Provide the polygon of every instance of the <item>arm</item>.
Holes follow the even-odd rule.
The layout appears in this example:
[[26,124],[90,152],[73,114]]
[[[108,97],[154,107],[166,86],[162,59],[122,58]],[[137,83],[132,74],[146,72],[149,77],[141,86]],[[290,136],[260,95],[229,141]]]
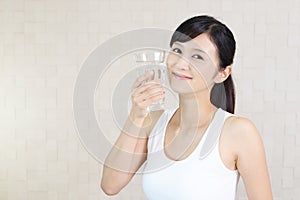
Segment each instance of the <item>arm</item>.
[[[153,77],[153,73],[149,72],[137,79],[133,87],[132,98],[132,108],[129,116],[119,136],[107,157],[104,164],[101,185],[102,190],[108,195],[115,195],[128,184],[136,172],[145,161],[146,160],[147,152],[148,135],[153,125],[156,120],[152,120],[154,112],[149,113],[148,106],[160,99],[164,98],[164,92],[165,90],[159,81],[151,81]],[[145,81],[149,82],[144,83]],[[157,118],[155,114],[155,118]]]
[[113,195],[117,194],[120,190],[128,184],[134,175],[141,165],[145,162],[146,158],[147,148],[147,137],[138,137],[138,135],[144,135],[145,131],[141,128],[145,124],[145,120],[141,119],[133,119],[133,120],[129,117],[126,122],[123,130],[120,134],[113,147],[107,157],[104,164],[101,185],[102,190],[108,195]]
[[266,158],[264,147],[262,140],[254,124],[249,120],[241,117],[237,117],[233,122],[237,132],[236,136],[238,140],[237,159],[237,167],[240,174],[243,179],[246,189],[249,200],[273,200],[272,193]]

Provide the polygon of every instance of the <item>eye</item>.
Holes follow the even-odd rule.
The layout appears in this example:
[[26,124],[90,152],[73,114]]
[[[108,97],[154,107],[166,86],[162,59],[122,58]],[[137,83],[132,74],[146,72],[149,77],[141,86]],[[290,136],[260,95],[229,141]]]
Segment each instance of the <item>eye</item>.
[[179,48],[176,48],[172,49],[172,51],[179,54],[179,53],[183,53],[182,52]]
[[202,58],[199,54],[196,54],[192,56],[194,58],[203,60],[203,56]]

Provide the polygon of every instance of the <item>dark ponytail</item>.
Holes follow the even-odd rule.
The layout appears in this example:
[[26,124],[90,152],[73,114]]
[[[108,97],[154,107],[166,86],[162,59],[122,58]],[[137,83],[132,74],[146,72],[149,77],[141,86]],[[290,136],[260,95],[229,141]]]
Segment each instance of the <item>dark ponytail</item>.
[[[170,43],[171,48],[175,41],[186,42],[194,38],[203,33],[207,33],[210,37],[211,41],[215,44],[219,57],[219,70],[224,70],[225,68],[233,63],[234,54],[235,54],[236,45],[234,37],[232,33],[227,26],[210,16],[203,15],[190,18],[181,24],[176,30],[172,36]],[[230,74],[224,82],[215,84],[212,89],[210,99],[212,104],[216,105],[215,106],[233,114],[235,109],[235,92],[233,80]]]
[[216,83],[213,87],[211,93],[210,99],[212,103],[213,104],[217,107],[227,111],[233,114],[234,114],[235,104],[235,91],[233,81],[231,75],[229,75],[227,79],[224,82],[220,83]]

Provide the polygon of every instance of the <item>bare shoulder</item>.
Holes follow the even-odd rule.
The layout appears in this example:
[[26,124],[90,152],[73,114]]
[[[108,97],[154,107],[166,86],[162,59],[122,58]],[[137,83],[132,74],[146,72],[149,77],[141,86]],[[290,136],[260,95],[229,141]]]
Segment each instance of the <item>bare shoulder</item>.
[[234,117],[232,117],[230,124],[231,127],[233,131],[233,134],[240,139],[244,139],[243,140],[247,139],[260,137],[259,133],[254,123],[249,119],[244,117],[236,116]]
[[248,152],[260,146],[262,147],[263,145],[262,140],[260,134],[255,125],[251,120],[244,117],[236,116],[231,116],[230,118],[229,116],[224,128],[228,131],[226,131],[232,140],[237,154],[241,154],[244,150]]

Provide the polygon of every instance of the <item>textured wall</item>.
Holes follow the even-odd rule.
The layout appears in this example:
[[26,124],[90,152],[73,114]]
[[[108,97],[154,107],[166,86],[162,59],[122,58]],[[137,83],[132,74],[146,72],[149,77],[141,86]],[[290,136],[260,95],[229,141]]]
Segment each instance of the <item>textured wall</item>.
[[[248,1],[230,0],[190,0],[186,1],[156,0],[0,0],[0,199],[47,200],[108,199],[99,188],[102,166],[93,159],[85,150],[78,139],[72,113],[72,95],[74,84],[82,62],[93,49],[113,35],[136,28],[149,27],[159,27],[172,30],[185,19],[196,14],[210,14],[225,22],[234,32],[238,45],[234,66],[233,76],[237,85],[237,114],[245,116],[254,121],[262,136],[265,144],[275,200],[294,200],[300,198],[300,109],[298,105],[300,96],[300,0],[252,0]],[[140,177],[137,176],[119,195],[109,199],[145,199],[140,186]],[[238,190],[239,199],[246,199],[242,181]]]

